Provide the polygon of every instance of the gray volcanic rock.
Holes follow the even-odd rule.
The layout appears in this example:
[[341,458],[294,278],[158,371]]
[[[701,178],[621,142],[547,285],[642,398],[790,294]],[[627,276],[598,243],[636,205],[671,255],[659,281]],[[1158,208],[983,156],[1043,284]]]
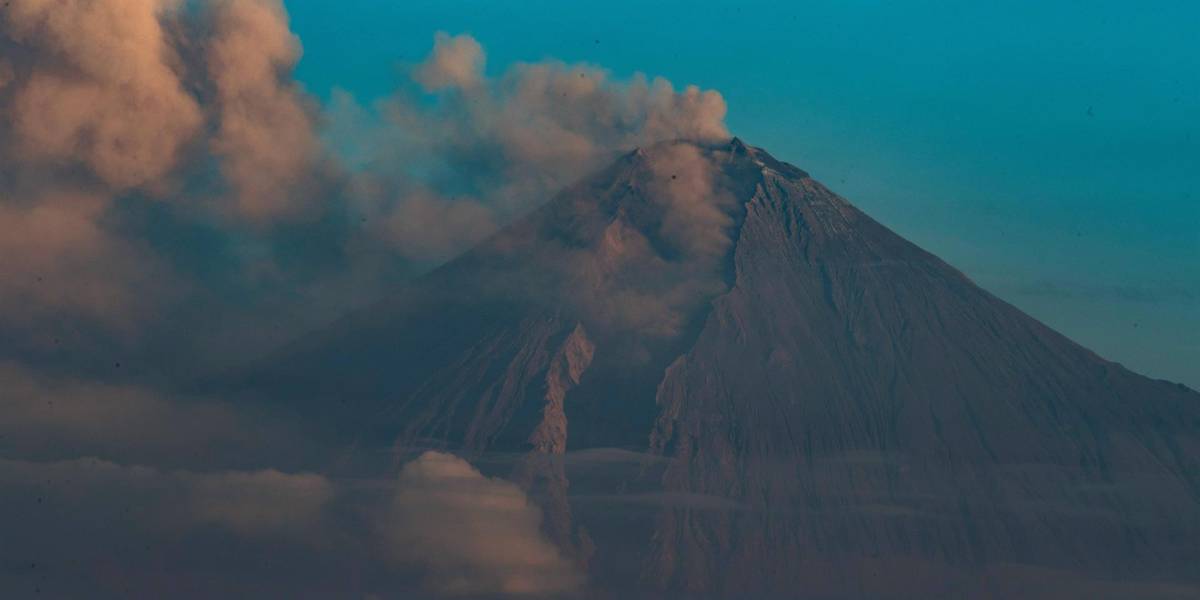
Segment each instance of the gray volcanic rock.
[[761,184],[746,204],[747,214],[734,250],[735,280],[731,290],[715,299],[699,339],[667,371],[657,393],[660,415],[651,441],[652,451],[676,457],[663,481],[666,488],[738,499],[747,510],[721,517],[682,509],[662,512],[648,575],[661,586],[726,593],[816,591],[839,569],[878,598],[913,559],[966,567],[994,564],[1029,564],[1117,575],[1196,574],[1200,536],[1200,396],[1179,386],[1146,379],[1099,358],[979,288],[951,267],[888,231],[812,180],[764,169]]
[[[478,458],[497,451],[523,454],[511,476],[530,489],[546,511],[545,530],[565,551],[590,567],[597,585],[613,589],[632,579],[642,591],[702,597],[1048,597],[1190,597],[1200,578],[1200,395],[1182,386],[1143,378],[1086,350],[976,286],[959,272],[875,222],[806,174],[736,140],[727,144],[668,143],[631,153],[398,296],[299,343],[267,363],[247,383],[260,389],[304,390],[294,407],[340,433],[412,447],[445,447]],[[645,452],[644,458],[617,477],[597,477],[556,458],[575,450],[612,447]],[[641,507],[620,519],[588,499],[616,496]]]

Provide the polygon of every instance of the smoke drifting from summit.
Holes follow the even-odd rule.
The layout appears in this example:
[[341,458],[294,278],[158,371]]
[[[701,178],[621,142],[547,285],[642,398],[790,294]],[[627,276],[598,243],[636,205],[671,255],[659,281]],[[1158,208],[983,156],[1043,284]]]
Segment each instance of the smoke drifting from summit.
[[[637,75],[627,81],[616,80],[602,68],[584,64],[570,65],[556,61],[515,64],[493,79],[484,72],[486,57],[482,46],[468,35],[451,36],[439,32],[432,53],[412,71],[421,93],[404,90],[367,108],[342,95],[330,112],[334,139],[356,159],[357,207],[367,219],[384,222],[370,231],[415,260],[442,259],[477,243],[494,225],[504,223],[547,201],[554,193],[611,161],[618,153],[660,141],[679,139],[712,141],[729,137],[723,122],[727,107],[719,93],[690,86],[679,92],[665,79]],[[431,226],[404,216],[426,215],[443,217]],[[410,224],[397,227],[396,218],[404,219]]]
[[[117,331],[156,330],[159,337],[178,335],[161,321],[183,306],[189,320],[206,319],[252,322],[274,319],[281,331],[325,320],[382,292],[385,282],[423,271],[454,256],[630,147],[671,139],[714,139],[726,136],[724,101],[718,93],[638,75],[623,82],[597,66],[549,62],[517,64],[489,77],[483,45],[469,35],[436,34],[429,57],[410,69],[410,80],[391,97],[366,107],[342,92],[324,107],[293,79],[302,43],[289,29],[287,12],[278,0],[220,0],[183,5],[159,0],[14,0],[0,9],[0,134],[0,221],[14,234],[6,236],[0,303]],[[239,298],[212,315],[196,294]],[[52,228],[53,235],[23,235]]]

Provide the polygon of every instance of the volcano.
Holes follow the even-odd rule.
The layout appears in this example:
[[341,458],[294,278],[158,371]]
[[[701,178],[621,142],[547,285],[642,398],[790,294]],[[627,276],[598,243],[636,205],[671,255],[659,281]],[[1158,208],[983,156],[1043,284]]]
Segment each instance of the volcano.
[[736,139],[717,143],[668,142],[630,152],[466,253],[389,298],[297,342],[258,366],[242,384],[286,403],[328,438],[386,445],[400,455],[425,447],[448,450],[480,463],[505,455],[494,469],[524,486],[544,510],[544,533],[588,572],[596,588],[629,597],[810,598],[1195,597],[1200,576],[1200,395],[1184,386],[1144,378],[1087,350],[977,286],[957,270],[876,222],[795,167]]

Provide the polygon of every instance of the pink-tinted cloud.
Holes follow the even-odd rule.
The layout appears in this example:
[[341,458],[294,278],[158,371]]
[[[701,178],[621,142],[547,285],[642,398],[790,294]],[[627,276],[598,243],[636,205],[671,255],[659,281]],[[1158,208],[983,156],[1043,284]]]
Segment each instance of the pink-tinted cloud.
[[166,36],[161,19],[172,3],[156,0],[10,0],[1,10],[0,37],[21,50],[28,63],[6,69],[10,97],[2,111],[13,129],[6,153],[16,160],[58,167],[82,166],[107,185],[117,189],[154,185],[171,172],[182,158],[186,144],[198,133],[203,121],[198,101],[186,92],[178,72],[178,60]]
[[239,214],[254,221],[266,221],[293,216],[311,200],[320,151],[314,129],[313,114],[315,107],[290,76],[301,52],[300,42],[288,27],[288,18],[279,0],[223,0],[215,3],[213,10],[213,35],[206,58],[208,73],[217,92],[212,110],[217,114],[218,129],[211,142],[214,153],[222,159],[222,167],[234,194],[234,205]]
[[[632,148],[677,139],[712,141],[729,137],[724,122],[726,107],[721,94],[692,87],[677,90],[669,81],[638,75],[627,81],[615,79],[603,68],[550,61],[514,65],[496,79],[486,77],[482,70],[484,50],[470,35],[450,36],[440,32],[430,56],[413,70],[412,77],[425,91],[436,92],[433,100],[399,94],[367,111],[342,94],[332,112],[336,135],[355,158],[358,180],[369,179],[374,194],[362,210],[373,217],[390,214],[385,239],[405,255],[419,260],[455,254],[474,243],[485,218],[498,226],[547,201],[553,194]],[[429,199],[448,198],[444,210],[432,210]]]
[[445,89],[472,89],[481,83],[486,58],[482,47],[472,36],[464,35],[451,36],[444,32],[436,33],[434,49],[427,59],[414,71],[414,79],[428,91],[437,91]]
[[542,513],[515,484],[503,480],[488,478],[462,459],[443,453],[427,452],[404,466],[400,474],[391,515],[387,518],[385,531],[396,559],[403,563],[420,565],[427,574],[427,584],[433,591],[447,595],[474,595],[535,596],[568,593],[579,589],[583,582],[582,574],[541,533]]
[[119,330],[129,330],[137,319],[147,317],[161,299],[171,293],[175,284],[166,268],[136,240],[127,240],[106,230],[99,222],[109,205],[106,198],[89,193],[49,191],[22,204],[0,195],[0,323],[22,328],[32,327],[42,319],[72,314],[109,325]]
[[[599,67],[548,62],[514,65],[494,79],[484,73],[485,50],[471,36],[438,34],[429,57],[412,70],[413,85],[368,110],[349,101],[323,109],[292,78],[301,50],[280,0],[216,0],[184,5],[164,0],[14,0],[1,8],[0,113],[0,223],[5,260],[0,261],[0,324],[29,328],[46,315],[119,331],[188,329],[166,321],[181,314],[212,320],[192,327],[205,341],[189,345],[214,355],[222,340],[271,339],[273,344],[287,336],[243,331],[248,327],[276,331],[321,322],[377,296],[382,282],[447,261],[633,146],[677,138],[710,140],[726,136],[721,95],[642,76],[618,80]],[[682,202],[671,220],[674,234],[691,235],[713,224],[689,225],[689,220],[715,217]],[[637,312],[654,321],[651,298],[634,298],[620,306],[648,305]],[[229,289],[243,290],[245,297],[226,299]],[[349,113],[355,126],[342,129]]]

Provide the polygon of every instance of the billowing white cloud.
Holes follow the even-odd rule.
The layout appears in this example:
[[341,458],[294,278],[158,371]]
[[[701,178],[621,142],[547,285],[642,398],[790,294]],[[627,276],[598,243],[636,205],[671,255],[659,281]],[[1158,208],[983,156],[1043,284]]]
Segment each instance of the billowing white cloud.
[[580,588],[584,580],[575,565],[562,556],[541,532],[542,513],[514,483],[486,477],[465,461],[449,454],[426,452],[404,466],[399,476],[397,492],[385,527],[391,550],[399,562],[418,565],[425,570],[428,586],[435,592],[446,595],[497,594],[512,596],[533,596],[568,593]]
[[213,37],[209,41],[205,63],[216,92],[213,106],[218,128],[211,142],[214,153],[222,159],[222,167],[232,188],[234,205],[239,215],[255,221],[271,221],[283,217],[291,217],[306,208],[316,184],[319,150],[312,113],[317,109],[291,78],[292,70],[301,55],[300,40],[289,30],[287,14],[279,0],[219,0],[213,8]]
[[412,72],[414,80],[435,97],[399,94],[367,110],[340,94],[331,113],[335,143],[354,159],[358,188],[371,192],[355,198],[357,210],[373,218],[384,217],[390,226],[370,230],[405,256],[422,262],[458,252],[475,243],[485,227],[497,227],[541,204],[563,188],[608,163],[621,152],[667,140],[713,141],[729,137],[724,122],[726,107],[721,94],[690,86],[680,90],[664,79],[636,75],[628,80],[614,79],[606,70],[586,64],[570,65],[556,61],[516,64],[495,79],[483,75],[483,49],[471,36],[438,34],[432,54]]
[[178,60],[161,21],[175,3],[161,0],[9,0],[0,10],[0,41],[24,51],[13,56],[26,58],[26,63],[16,70],[10,65],[0,70],[11,89],[0,114],[10,122],[12,133],[4,150],[9,157],[41,167],[83,167],[106,185],[119,189],[155,185],[171,172],[183,157],[185,147],[199,132],[203,121],[201,108],[180,79]]
[[[35,311],[126,332],[158,322],[197,293],[220,297],[193,284],[265,289],[305,306],[276,312],[316,322],[363,300],[390,265],[409,263],[415,271],[446,261],[628,148],[667,139],[715,139],[727,135],[721,95],[642,76],[619,81],[601,68],[550,61],[514,65],[494,79],[484,74],[485,50],[472,36],[437,34],[430,56],[410,72],[420,97],[402,91],[368,111],[346,99],[323,111],[292,77],[302,49],[280,0],[216,0],[184,5],[172,0],[14,0],[0,7],[0,134],[0,245],[11,260],[0,262],[0,305],[27,324]],[[215,247],[169,247],[169,235],[153,229],[165,225],[195,234],[189,239]],[[158,217],[127,219],[146,198],[166,200]],[[181,255],[226,261],[215,278],[206,265]],[[299,247],[320,255],[283,265]],[[351,112],[357,125],[349,130],[339,127]],[[323,138],[319,124],[336,124]],[[337,156],[353,157],[339,166]]]
[[444,32],[436,33],[434,49],[427,59],[416,70],[413,77],[428,91],[437,91],[445,89],[472,89],[481,82],[486,58],[482,47],[472,36],[464,35],[451,36]]

